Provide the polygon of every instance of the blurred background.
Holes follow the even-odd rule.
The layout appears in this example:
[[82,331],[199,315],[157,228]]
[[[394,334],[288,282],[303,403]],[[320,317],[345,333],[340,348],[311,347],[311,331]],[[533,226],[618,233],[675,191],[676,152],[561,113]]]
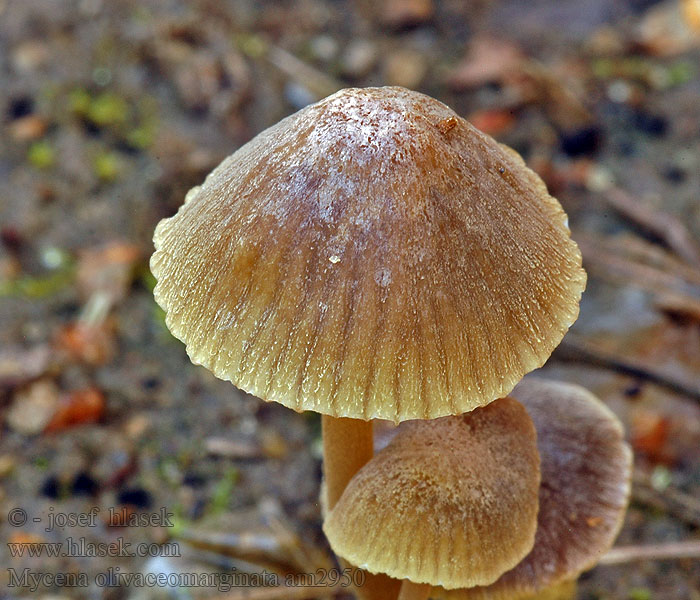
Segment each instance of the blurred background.
[[[436,96],[484,131],[518,150],[564,205],[590,277],[579,320],[542,371],[553,377],[582,384],[600,396],[623,420],[636,457],[632,504],[618,544],[639,546],[700,539],[700,8],[699,0],[386,0],[382,1],[124,0],[0,0],[0,566],[0,598],[341,598],[343,590],[330,587],[316,596],[217,586],[217,572],[311,573],[333,565],[319,527],[320,423],[316,414],[298,414],[246,395],[189,362],[181,343],[171,337],[152,298],[153,279],[147,267],[155,223],[176,211],[186,193],[226,156],[278,119],[345,86],[400,85]],[[699,600],[700,562],[688,559],[635,561],[597,568],[580,579],[579,599]],[[70,556],[22,556],[16,546],[69,539],[146,545],[142,557],[96,556],[86,547]],[[129,574],[213,573],[208,585],[186,587],[136,586]],[[26,571],[57,574],[34,585],[11,578]],[[88,513],[95,506],[93,523],[71,523],[68,516]],[[87,587],[59,579],[60,573],[87,576]],[[133,526],[139,514],[152,522]]]

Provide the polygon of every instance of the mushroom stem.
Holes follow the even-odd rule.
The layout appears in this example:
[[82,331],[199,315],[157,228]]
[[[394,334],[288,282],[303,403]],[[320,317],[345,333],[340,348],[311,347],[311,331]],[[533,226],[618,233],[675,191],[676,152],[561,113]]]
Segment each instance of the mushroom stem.
[[373,457],[373,435],[372,422],[357,419],[345,418],[335,418],[323,414],[322,425],[324,472],[326,487],[327,510],[331,510],[338,500],[348,483],[359,469]]
[[[330,511],[335,505],[351,479],[372,457],[374,452],[373,429],[372,421],[367,421],[349,418],[338,418],[322,415],[323,461],[326,490],[326,511]],[[384,598],[392,596],[385,578],[367,572],[365,586],[360,590],[354,590],[359,598]],[[338,558],[342,568],[347,568],[349,564]]]
[[398,600],[428,600],[432,586],[429,584],[420,584],[412,582],[409,580],[403,580],[398,598]]

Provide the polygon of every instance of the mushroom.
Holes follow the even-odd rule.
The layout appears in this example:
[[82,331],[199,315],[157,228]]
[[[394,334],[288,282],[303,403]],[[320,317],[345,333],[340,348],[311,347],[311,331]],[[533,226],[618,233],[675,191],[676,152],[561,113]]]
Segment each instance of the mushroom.
[[523,406],[511,398],[504,398],[465,414],[428,421],[415,421],[403,424],[387,447],[380,451],[353,477],[339,500],[326,517],[323,528],[334,552],[351,563],[372,573],[381,573],[418,584],[402,590],[402,598],[426,598],[432,584],[450,589],[489,584],[522,560],[533,547],[537,519],[540,472],[535,429]]
[[333,506],[349,479],[372,455],[372,419],[428,419],[470,411],[508,394],[523,375],[544,362],[578,315],[578,304],[586,279],[579,250],[570,238],[564,211],[518,154],[480,132],[439,101],[401,87],[345,89],[288,117],[255,137],[223,162],[188,197],[176,215],[158,223],[150,268],[158,281],[154,293],[171,333],[184,342],[191,360],[255,396],[301,411],[314,410],[323,414],[324,461],[329,507]]
[[[632,451],[624,439],[622,425],[614,414],[592,394],[580,386],[535,378],[525,379],[511,393],[525,406],[536,427],[541,461],[542,484],[539,493],[538,525],[534,547],[524,560],[489,586],[457,590],[433,589],[433,597],[448,600],[522,600],[543,598],[546,591],[558,599],[582,572],[592,568],[612,545],[622,525],[630,495],[632,464]],[[471,567],[465,562],[464,569]],[[560,596],[554,595],[558,588]]]

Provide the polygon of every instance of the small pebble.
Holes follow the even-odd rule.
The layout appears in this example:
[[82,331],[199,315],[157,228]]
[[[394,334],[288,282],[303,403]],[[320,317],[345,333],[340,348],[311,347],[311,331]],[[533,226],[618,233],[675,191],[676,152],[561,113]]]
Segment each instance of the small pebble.
[[568,132],[563,132],[560,136],[561,147],[564,153],[571,157],[576,157],[595,154],[600,146],[602,136],[599,127],[591,126]]
[[625,80],[616,80],[611,82],[607,89],[607,95],[613,102],[620,103],[626,103],[632,98],[632,88]]
[[7,112],[7,117],[11,120],[20,119],[31,115],[34,110],[34,100],[29,96],[20,96],[10,100]]
[[131,439],[135,440],[141,438],[151,426],[151,419],[147,416],[142,414],[140,415],[135,415],[128,420],[125,426],[125,434]]
[[363,39],[358,39],[351,42],[346,48],[341,58],[341,74],[347,78],[358,79],[367,76],[375,66],[377,62],[379,54],[377,45],[373,42]]
[[381,16],[381,20],[383,24],[397,29],[411,27],[423,24],[432,18],[434,11],[434,5],[432,0],[387,0],[383,3],[383,10]]
[[668,120],[664,117],[643,111],[637,111],[634,116],[633,122],[635,127],[644,133],[654,137],[662,137],[668,132]]
[[284,92],[285,97],[291,106],[298,110],[318,100],[308,88],[295,82],[289,82],[285,85]]
[[39,116],[35,115],[29,115],[18,119],[11,123],[9,130],[11,135],[14,140],[20,142],[33,141],[43,136],[47,129],[47,124],[45,120]]
[[613,174],[605,167],[601,165],[595,165],[589,169],[586,179],[586,187],[592,192],[597,193],[601,193],[606,191],[613,187],[615,183]]
[[52,57],[51,51],[45,43],[33,40],[28,40],[17,45],[12,52],[12,65],[17,72],[24,73],[32,73],[38,70],[50,61]]
[[32,384],[28,388],[17,393],[7,414],[7,423],[12,430],[27,435],[33,435],[42,432],[56,412],[59,402],[59,390],[52,381],[41,380]]
[[71,494],[78,496],[93,496],[99,491],[99,483],[87,473],[83,472],[79,472],[75,477],[71,485]]
[[53,474],[45,479],[41,486],[40,491],[40,495],[54,500],[58,499],[61,495],[61,491],[62,485],[58,477]]
[[427,72],[428,65],[424,55],[418,51],[407,49],[397,49],[388,56],[384,65],[385,78],[388,85],[402,86],[411,89],[418,88]]
[[662,173],[665,179],[672,183],[677,184],[683,183],[687,179],[687,174],[684,170],[677,166],[672,165],[663,169]]
[[149,509],[153,504],[152,496],[149,492],[142,488],[126,488],[119,492],[117,499],[119,504],[127,505],[142,509]]
[[194,488],[200,488],[204,486],[206,482],[206,478],[204,476],[194,472],[189,472],[184,475],[182,482],[183,485]]
[[0,478],[4,478],[11,474],[15,467],[16,461],[14,457],[8,454],[3,454],[5,455],[0,455]]
[[261,446],[264,456],[268,458],[279,459],[285,458],[288,454],[289,450],[288,446],[285,440],[277,431],[269,429],[271,430],[264,430],[261,434]]
[[329,35],[321,35],[312,39],[310,43],[311,52],[314,58],[322,62],[327,63],[334,59],[338,51],[338,43],[335,38]]

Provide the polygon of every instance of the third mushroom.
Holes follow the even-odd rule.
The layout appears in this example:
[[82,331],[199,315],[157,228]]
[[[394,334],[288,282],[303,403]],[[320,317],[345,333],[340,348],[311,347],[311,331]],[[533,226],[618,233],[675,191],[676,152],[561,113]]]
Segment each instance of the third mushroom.
[[[629,501],[632,460],[631,448],[625,443],[621,423],[604,404],[580,386],[540,379],[526,379],[513,390],[513,396],[460,416],[403,424],[393,432],[394,438],[353,478],[333,510],[328,513],[324,527],[333,549],[341,556],[370,571],[404,579],[400,600],[434,597],[443,600],[514,600],[571,599],[577,575],[595,565],[617,536]],[[386,598],[393,583],[386,579],[379,594],[360,594],[364,598]],[[529,450],[527,431],[533,424],[537,434],[537,450]],[[534,483],[539,491],[539,505],[531,490]],[[529,535],[536,523],[535,539]]]

